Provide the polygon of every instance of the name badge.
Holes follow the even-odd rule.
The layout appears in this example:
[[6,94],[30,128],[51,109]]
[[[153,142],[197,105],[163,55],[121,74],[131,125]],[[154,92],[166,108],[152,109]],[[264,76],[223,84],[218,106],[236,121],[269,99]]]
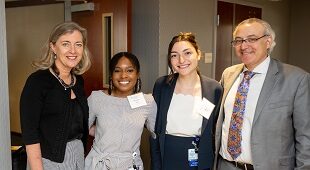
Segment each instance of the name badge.
[[207,119],[209,119],[209,118],[211,114],[214,109],[215,105],[205,98],[203,98],[198,108],[197,112],[201,115]]
[[188,149],[188,162],[190,167],[197,167],[198,165],[198,153],[194,150],[196,149]]
[[127,96],[127,98],[132,109],[147,105],[146,101],[142,92],[138,93],[137,93],[133,95]]

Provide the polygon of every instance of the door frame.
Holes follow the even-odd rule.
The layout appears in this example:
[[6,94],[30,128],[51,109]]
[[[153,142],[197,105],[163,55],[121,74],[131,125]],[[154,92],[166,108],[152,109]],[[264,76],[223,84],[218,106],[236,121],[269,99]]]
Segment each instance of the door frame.
[[212,51],[214,55],[213,54],[212,71],[211,77],[215,79],[216,68],[217,50],[217,30],[218,22],[218,17],[217,15],[218,11],[217,7],[218,5],[218,1],[226,2],[231,3],[243,5],[259,8],[263,9],[262,10],[262,19],[263,17],[263,13],[264,9],[263,5],[258,4],[258,3],[241,0],[214,0],[214,13],[213,17],[214,23],[213,33],[214,37],[212,47],[213,45],[213,47]]

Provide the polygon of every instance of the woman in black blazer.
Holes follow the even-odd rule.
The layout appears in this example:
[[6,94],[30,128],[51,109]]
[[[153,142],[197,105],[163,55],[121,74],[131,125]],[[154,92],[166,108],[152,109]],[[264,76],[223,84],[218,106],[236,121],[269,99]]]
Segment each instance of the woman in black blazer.
[[169,75],[161,77],[157,80],[154,86],[153,93],[154,98],[157,104],[158,110],[155,128],[156,136],[152,136],[150,140],[152,164],[152,170],[202,170],[211,169],[214,156],[214,149],[213,130],[219,107],[222,94],[222,88],[220,84],[214,80],[201,75],[198,70],[198,62],[201,56],[201,52],[198,47],[195,37],[192,33],[180,33],[171,40],[168,50],[168,64],[171,72]]

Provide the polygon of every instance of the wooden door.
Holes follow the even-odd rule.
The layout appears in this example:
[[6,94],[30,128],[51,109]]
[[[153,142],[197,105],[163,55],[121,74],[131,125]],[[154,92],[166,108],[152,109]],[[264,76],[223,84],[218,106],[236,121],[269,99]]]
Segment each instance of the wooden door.
[[220,80],[222,72],[225,68],[231,65],[232,61],[232,49],[230,43],[232,39],[233,21],[233,3],[229,3],[220,1],[218,1],[218,14],[217,12],[218,18],[217,35],[216,56],[216,65],[215,76],[216,80]]
[[217,12],[218,17],[217,36],[216,59],[215,79],[220,81],[222,73],[224,69],[232,65],[239,63],[239,60],[235,57],[233,49],[230,43],[232,40],[232,36],[233,30],[237,24],[244,20],[248,18],[261,18],[262,13],[262,9],[260,8],[243,5],[226,2],[218,1]]

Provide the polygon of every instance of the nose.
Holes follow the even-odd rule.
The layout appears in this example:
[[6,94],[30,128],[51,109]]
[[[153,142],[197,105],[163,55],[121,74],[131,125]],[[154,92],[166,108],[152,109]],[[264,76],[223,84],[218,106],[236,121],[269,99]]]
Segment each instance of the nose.
[[241,49],[246,49],[248,46],[248,42],[247,41],[243,41],[240,46]]
[[185,60],[183,55],[180,55],[179,58],[179,63],[183,63]]
[[76,49],[74,48],[77,48],[73,45],[70,45],[70,49],[68,50],[72,53],[75,53]]
[[126,78],[127,76],[127,72],[126,71],[122,71],[121,74],[121,78]]

